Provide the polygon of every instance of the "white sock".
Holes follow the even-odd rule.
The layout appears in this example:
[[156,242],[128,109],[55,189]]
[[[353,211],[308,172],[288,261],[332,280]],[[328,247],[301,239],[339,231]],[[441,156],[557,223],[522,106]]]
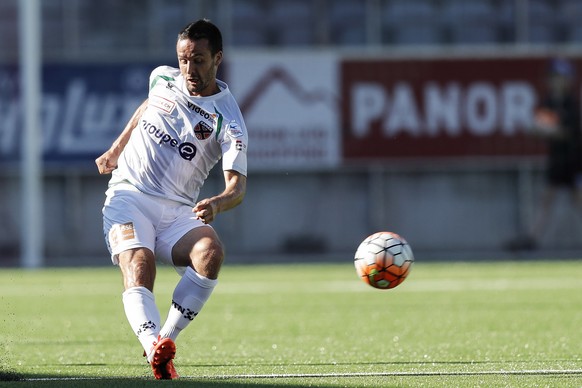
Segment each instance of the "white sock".
[[170,338],[175,341],[180,332],[189,324],[200,311],[210,296],[218,280],[209,279],[195,272],[192,268],[188,267],[185,273],[177,285],[173,294],[172,303],[165,323],[160,332],[161,338]]
[[123,302],[126,316],[129,322],[131,327],[147,354],[149,353],[152,346],[158,339],[160,324],[160,315],[156,305],[153,293],[144,287],[133,287],[126,290],[123,294]]

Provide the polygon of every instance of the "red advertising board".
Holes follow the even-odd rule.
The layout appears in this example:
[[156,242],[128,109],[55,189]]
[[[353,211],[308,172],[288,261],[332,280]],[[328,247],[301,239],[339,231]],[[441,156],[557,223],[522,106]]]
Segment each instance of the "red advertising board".
[[502,58],[452,59],[427,59],[401,60],[381,59],[345,60],[340,64],[342,104],[341,111],[343,157],[345,161],[371,159],[463,157],[513,157],[542,155],[545,150],[543,142],[531,133],[532,114],[544,91],[544,77],[547,70],[548,58]]

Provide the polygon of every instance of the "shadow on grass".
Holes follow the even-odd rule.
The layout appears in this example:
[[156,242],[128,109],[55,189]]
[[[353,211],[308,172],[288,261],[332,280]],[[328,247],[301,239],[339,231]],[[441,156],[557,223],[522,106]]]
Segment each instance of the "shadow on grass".
[[[254,387],[264,388],[271,387],[279,387],[283,385],[275,384],[267,381],[263,382],[222,379],[212,380],[208,378],[196,378],[188,377],[172,381],[156,380],[152,377],[147,377],[140,378],[132,377],[110,377],[86,376],[48,375],[22,374],[14,372],[0,372],[0,386],[7,384],[17,383],[19,387],[78,387],[82,388],[113,387],[117,388],[132,387],[160,387],[160,385],[169,384],[176,386],[210,388],[218,388],[222,387],[231,388]],[[306,386],[299,384],[284,384],[285,387],[296,388],[300,388]]]
[[23,379],[24,375],[11,371],[0,371],[0,382],[7,381],[19,381]]

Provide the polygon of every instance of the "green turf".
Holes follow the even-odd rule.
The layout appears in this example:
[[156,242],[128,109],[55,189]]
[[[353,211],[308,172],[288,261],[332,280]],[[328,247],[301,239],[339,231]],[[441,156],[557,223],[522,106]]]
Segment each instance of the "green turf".
[[[154,381],[139,344],[126,322],[121,302],[121,280],[117,268],[53,269],[33,271],[0,269],[0,385],[61,387],[148,386],[163,384],[208,387],[278,386],[427,387],[565,387],[582,386],[582,261],[550,261],[487,263],[416,263],[409,278],[398,288],[388,291],[374,290],[359,280],[351,263],[340,265],[224,266],[218,286],[203,311],[177,341],[178,351],[175,364],[183,379],[170,382]],[[178,278],[171,268],[161,267],[155,290],[162,317],[166,314],[172,289]]]

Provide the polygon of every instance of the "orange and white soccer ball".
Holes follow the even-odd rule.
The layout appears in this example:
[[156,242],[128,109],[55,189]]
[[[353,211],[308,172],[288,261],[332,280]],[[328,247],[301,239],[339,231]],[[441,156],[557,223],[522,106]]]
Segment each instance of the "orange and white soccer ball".
[[355,254],[354,261],[357,274],[366,284],[378,289],[391,289],[397,286],[403,282],[409,274],[414,261],[414,257],[410,246],[404,238],[395,233],[384,231],[375,233],[367,237],[359,246]]

